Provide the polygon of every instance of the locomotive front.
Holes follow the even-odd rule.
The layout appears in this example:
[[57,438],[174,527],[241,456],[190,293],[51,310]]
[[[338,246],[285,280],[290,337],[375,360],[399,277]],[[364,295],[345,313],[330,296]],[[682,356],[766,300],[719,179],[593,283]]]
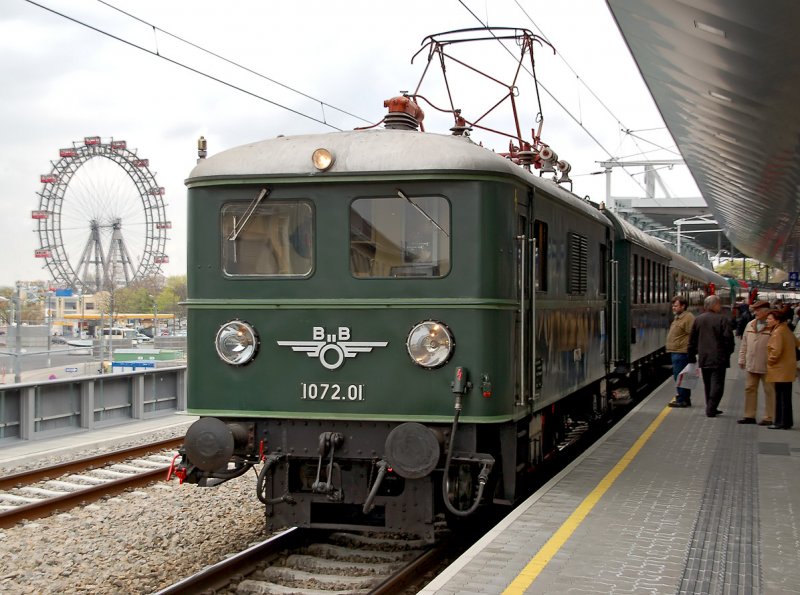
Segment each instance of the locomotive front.
[[434,514],[443,507],[456,516],[468,515],[497,491],[513,498],[515,465],[500,470],[501,430],[513,440],[516,420],[525,416],[514,380],[517,301],[515,275],[516,210],[527,194],[511,173],[515,166],[462,138],[393,130],[278,138],[234,149],[199,162],[189,179],[189,264],[188,413],[202,416],[188,431],[178,472],[187,482],[211,486],[257,469],[257,492],[274,524],[322,528],[375,528],[407,531],[432,537]]

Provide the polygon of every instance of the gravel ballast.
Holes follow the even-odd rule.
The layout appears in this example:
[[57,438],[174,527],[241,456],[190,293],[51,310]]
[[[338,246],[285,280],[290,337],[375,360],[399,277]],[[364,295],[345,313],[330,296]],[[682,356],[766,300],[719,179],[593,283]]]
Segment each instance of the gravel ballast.
[[[152,593],[168,586],[223,558],[267,537],[263,507],[255,495],[255,475],[251,472],[214,488],[199,488],[194,485],[180,485],[176,479],[158,482],[118,496],[72,509],[65,512],[0,530],[0,593],[65,593],[91,594],[104,593]],[[140,435],[124,444],[71,453],[62,458],[66,460],[170,437],[167,432],[157,432],[150,435]],[[27,461],[23,466],[3,468],[0,473],[7,474],[43,465],[36,461]]]

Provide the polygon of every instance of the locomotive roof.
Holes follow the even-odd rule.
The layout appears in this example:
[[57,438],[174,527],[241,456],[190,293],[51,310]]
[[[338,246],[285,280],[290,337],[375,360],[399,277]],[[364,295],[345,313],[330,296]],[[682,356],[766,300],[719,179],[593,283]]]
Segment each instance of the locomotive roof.
[[[405,130],[375,130],[336,132],[320,134],[276,137],[229,149],[199,161],[185,183],[190,187],[217,183],[233,180],[297,177],[332,180],[342,176],[428,172],[447,173],[492,174],[517,178],[526,185],[538,187],[605,225],[610,225],[599,211],[585,201],[560,187],[552,181],[531,173],[507,159],[465,137]],[[334,162],[330,169],[324,172],[317,171],[312,164],[311,154],[318,148],[328,149],[334,155]]]

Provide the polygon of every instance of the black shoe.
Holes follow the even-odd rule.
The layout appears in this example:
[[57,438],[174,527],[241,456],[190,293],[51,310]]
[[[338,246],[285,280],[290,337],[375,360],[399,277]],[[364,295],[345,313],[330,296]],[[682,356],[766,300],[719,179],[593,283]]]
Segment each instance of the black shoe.
[[716,417],[717,414],[715,413],[708,413],[707,412],[706,417],[712,418]]
[[737,422],[739,424],[755,424],[757,423],[755,419],[756,418],[743,417],[745,418],[738,419]]
[[674,401],[669,402],[668,405],[670,407],[679,408],[683,408],[688,407],[687,403],[680,401],[672,400]]
[[716,409],[714,413],[717,415],[719,415],[723,414],[723,411],[722,411],[718,409]]

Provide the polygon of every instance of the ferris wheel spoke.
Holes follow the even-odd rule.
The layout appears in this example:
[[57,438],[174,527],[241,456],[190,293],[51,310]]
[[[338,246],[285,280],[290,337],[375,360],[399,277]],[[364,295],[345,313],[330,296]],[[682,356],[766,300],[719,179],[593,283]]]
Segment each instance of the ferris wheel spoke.
[[101,142],[100,137],[86,137],[83,143],[75,142],[72,148],[60,149],[61,160],[55,163],[51,174],[43,175],[38,226],[41,248],[37,250],[37,256],[47,258],[46,263],[57,283],[82,289],[98,289],[121,285],[159,272],[165,257],[166,230],[172,226],[164,219],[163,193],[149,169],[149,161],[128,150],[124,141]]

